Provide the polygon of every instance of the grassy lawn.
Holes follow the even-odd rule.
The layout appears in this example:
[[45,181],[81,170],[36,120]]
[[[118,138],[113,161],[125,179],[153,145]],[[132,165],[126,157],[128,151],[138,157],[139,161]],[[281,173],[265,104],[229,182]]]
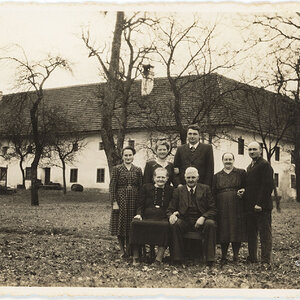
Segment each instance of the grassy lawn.
[[97,287],[147,287],[234,288],[299,288],[300,284],[299,274],[300,268],[295,262],[300,259],[300,203],[290,202],[282,202],[282,213],[277,213],[274,209],[273,216],[274,270],[270,271],[261,270],[260,264],[246,265],[247,248],[245,243],[241,250],[241,262],[237,264],[230,263],[221,269],[219,264],[220,258],[220,248],[216,249],[218,259],[215,267],[209,270],[202,265],[191,262],[184,267],[177,267],[166,264],[161,267],[153,267],[145,263],[137,267],[132,267],[129,261],[125,261],[118,258],[119,254],[116,238],[110,236],[108,230],[110,207],[107,194],[102,194],[96,191],[68,192],[65,196],[59,191],[40,191],[40,207],[34,207],[30,206],[30,191],[19,191],[13,195],[0,195],[0,218],[1,222],[0,231],[0,257],[1,261],[0,286],[74,286]]

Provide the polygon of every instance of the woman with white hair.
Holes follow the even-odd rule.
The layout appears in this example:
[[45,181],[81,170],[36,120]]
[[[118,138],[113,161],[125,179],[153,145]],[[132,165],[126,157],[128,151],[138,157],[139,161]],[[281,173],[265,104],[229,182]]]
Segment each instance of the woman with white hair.
[[138,264],[139,254],[139,247],[146,244],[159,246],[155,260],[156,263],[161,263],[166,249],[169,244],[169,224],[166,213],[168,207],[172,197],[173,191],[173,187],[167,184],[168,178],[168,171],[164,168],[155,168],[153,179],[155,183],[150,183],[144,184],[141,190],[141,195],[139,205],[137,209],[137,214],[134,218],[131,225],[130,239],[130,243],[133,247],[133,263],[134,265]]

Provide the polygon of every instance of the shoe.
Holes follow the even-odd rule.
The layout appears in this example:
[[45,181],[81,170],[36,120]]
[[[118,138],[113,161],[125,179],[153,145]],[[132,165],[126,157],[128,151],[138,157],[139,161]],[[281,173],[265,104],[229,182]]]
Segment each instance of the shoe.
[[246,260],[247,263],[256,263],[259,261],[256,259],[254,259],[249,256],[248,256]]
[[239,262],[239,257],[237,256],[233,256],[233,261],[235,262]]
[[138,258],[133,258],[132,266],[133,265],[134,266],[138,266],[140,264]]
[[221,258],[221,259],[220,263],[221,267],[225,265],[226,263],[227,265],[228,260],[225,258]]
[[160,267],[162,264],[162,262],[158,260],[155,259],[152,265],[158,267]]
[[214,265],[214,261],[207,261],[206,264],[207,267],[212,268]]

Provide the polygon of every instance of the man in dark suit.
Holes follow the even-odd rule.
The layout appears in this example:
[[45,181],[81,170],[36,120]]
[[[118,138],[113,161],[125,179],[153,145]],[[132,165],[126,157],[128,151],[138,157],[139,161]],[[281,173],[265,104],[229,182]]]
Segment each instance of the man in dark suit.
[[200,143],[200,128],[196,125],[189,125],[187,133],[187,139],[188,143],[183,145],[179,146],[176,152],[174,159],[174,171],[180,174],[175,176],[174,182],[176,186],[180,185],[184,185],[186,183],[184,178],[185,170],[189,167],[194,167],[198,170],[199,176],[199,182],[211,186],[214,173],[214,165],[213,150],[211,145],[207,144]]
[[248,147],[248,151],[249,155],[252,160],[251,164],[247,167],[245,194],[247,217],[248,249],[249,254],[248,261],[251,262],[257,262],[257,238],[259,232],[261,247],[261,263],[265,263],[270,264],[272,257],[272,243],[271,220],[271,214],[273,206],[271,195],[274,187],[273,174],[273,170],[270,164],[266,160],[262,158],[262,149],[258,142],[251,142]]
[[172,199],[167,212],[169,219],[171,231],[171,253],[175,262],[182,262],[184,257],[184,247],[183,236],[185,232],[192,231],[202,231],[204,242],[204,254],[206,259],[206,263],[210,266],[212,265],[215,259],[216,233],[216,226],[215,219],[217,212],[215,203],[209,186],[199,183],[198,182],[199,175],[197,169],[193,167],[188,167],[185,172],[185,180],[187,184],[179,187],[174,191]]

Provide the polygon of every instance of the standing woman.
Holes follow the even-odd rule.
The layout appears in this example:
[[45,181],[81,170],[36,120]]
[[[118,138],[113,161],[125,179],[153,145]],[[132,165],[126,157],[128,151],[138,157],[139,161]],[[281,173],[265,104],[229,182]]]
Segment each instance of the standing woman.
[[140,189],[142,185],[142,169],[132,164],[136,151],[130,147],[125,147],[122,151],[122,155],[123,163],[114,167],[112,173],[109,190],[110,192],[112,207],[112,211],[110,223],[110,227],[111,235],[117,235],[122,257],[129,255],[129,234],[131,221],[136,214],[137,204],[139,200],[140,193]]
[[218,224],[217,231],[218,241],[221,245],[222,256],[221,263],[224,264],[227,260],[227,253],[230,242],[232,244],[233,254],[233,260],[238,261],[239,250],[242,242],[247,241],[246,230],[246,222],[244,206],[242,197],[245,190],[245,178],[246,172],[242,169],[234,168],[234,155],[231,153],[223,153],[222,160],[224,166],[223,170],[215,174],[213,180],[213,185],[212,189],[217,204],[218,214],[217,220]]
[[169,144],[167,142],[163,142],[163,143],[156,144],[155,151],[156,155],[156,159],[148,161],[145,166],[144,173],[143,182],[144,184],[149,183],[154,183],[153,179],[154,177],[154,173],[155,169],[160,168],[165,168],[168,172],[168,179],[167,183],[168,185],[173,184],[174,174],[174,167],[173,163],[167,161],[168,153],[169,155],[170,148]]

